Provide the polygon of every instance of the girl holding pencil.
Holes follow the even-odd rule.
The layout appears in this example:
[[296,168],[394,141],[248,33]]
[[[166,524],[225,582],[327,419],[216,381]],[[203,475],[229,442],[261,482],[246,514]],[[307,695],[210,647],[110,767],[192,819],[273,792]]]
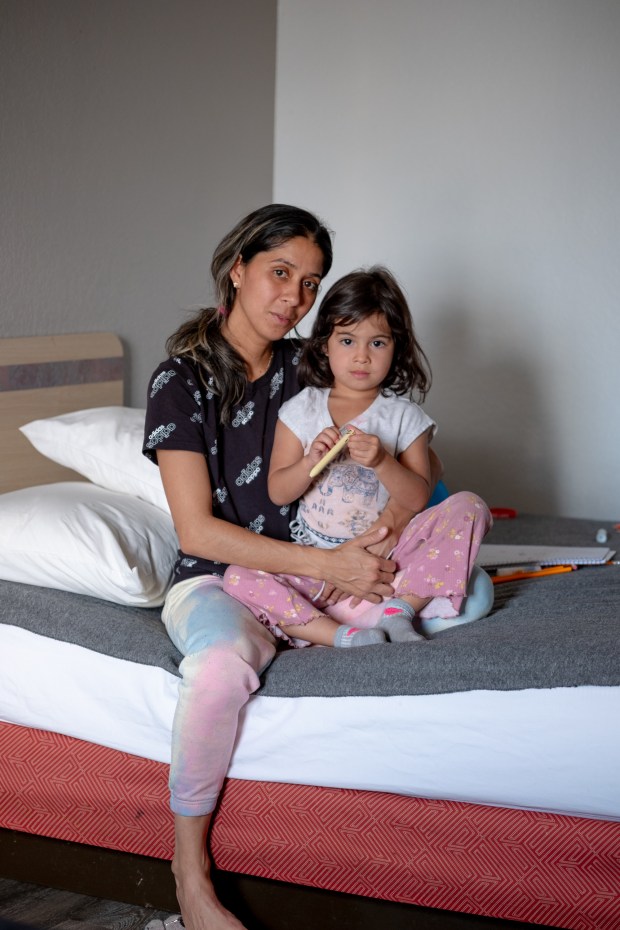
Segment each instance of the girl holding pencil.
[[322,303],[298,367],[303,390],[281,406],[271,458],[268,483],[270,499],[283,508],[299,499],[298,515],[291,527],[293,539],[304,545],[333,548],[373,527],[391,497],[414,514],[390,555],[398,566],[393,595],[378,605],[346,599],[344,594],[313,578],[252,570],[231,564],[224,574],[224,589],[247,606],[274,635],[296,646],[311,644],[347,647],[396,642],[425,642],[413,626],[415,617],[474,620],[488,613],[493,601],[493,586],[485,573],[474,565],[480,544],[492,523],[487,505],[471,492],[459,492],[427,510],[431,489],[429,445],[437,427],[411,396],[423,401],[430,386],[429,362],[417,340],[405,296],[390,271],[378,266],[346,275],[332,286]]

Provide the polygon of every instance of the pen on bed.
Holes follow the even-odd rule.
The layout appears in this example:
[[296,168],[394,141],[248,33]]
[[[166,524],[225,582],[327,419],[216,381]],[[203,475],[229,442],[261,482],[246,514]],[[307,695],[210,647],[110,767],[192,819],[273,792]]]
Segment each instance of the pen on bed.
[[309,475],[312,478],[316,477],[342,450],[353,434],[354,430],[350,429],[345,431],[341,438],[323,457],[310,471]]
[[527,571],[517,572],[507,575],[497,575],[492,578],[493,584],[529,578],[536,578],[550,575],[570,572],[574,570],[574,565],[557,565],[543,568],[533,571]]

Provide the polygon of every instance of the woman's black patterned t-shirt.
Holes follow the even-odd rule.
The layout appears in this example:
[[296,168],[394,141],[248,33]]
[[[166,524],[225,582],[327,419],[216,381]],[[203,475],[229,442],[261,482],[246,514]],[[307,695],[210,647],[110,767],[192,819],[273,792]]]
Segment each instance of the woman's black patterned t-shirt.
[[[268,467],[280,405],[298,392],[297,370],[300,348],[296,341],[285,339],[274,344],[274,353],[268,371],[256,381],[248,383],[242,401],[233,408],[230,425],[223,427],[219,421],[219,400],[201,381],[196,363],[184,357],[173,357],[159,365],[152,377],[148,394],[143,453],[156,464],[158,449],[200,452],[205,456],[211,483],[214,515],[229,522],[275,539],[288,540],[292,506],[279,507],[270,501],[267,489]],[[202,574],[223,574],[227,564],[203,559],[179,550],[175,568],[174,583]]]

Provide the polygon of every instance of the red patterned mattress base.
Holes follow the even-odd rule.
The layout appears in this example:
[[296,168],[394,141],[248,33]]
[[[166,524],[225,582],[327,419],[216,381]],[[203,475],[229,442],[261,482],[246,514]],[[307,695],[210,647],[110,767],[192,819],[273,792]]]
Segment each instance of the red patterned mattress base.
[[[620,823],[444,801],[419,799],[381,793],[229,780],[214,824],[212,846],[216,863],[222,869],[304,885],[422,906],[580,930],[616,930],[620,925]],[[165,859],[172,856],[173,828],[168,802],[166,765],[51,733],[0,723],[0,827]]]

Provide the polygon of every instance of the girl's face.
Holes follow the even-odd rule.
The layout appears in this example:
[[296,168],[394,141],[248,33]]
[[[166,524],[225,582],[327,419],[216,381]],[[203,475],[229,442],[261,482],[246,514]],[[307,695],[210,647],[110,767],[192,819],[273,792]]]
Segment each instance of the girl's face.
[[244,335],[253,333],[266,341],[274,341],[283,337],[308,313],[315,301],[321,280],[324,260],[322,252],[315,242],[305,237],[295,237],[271,250],[258,253],[247,264],[238,258],[229,274],[236,289],[235,299],[228,320],[234,324],[242,323]]
[[327,342],[326,349],[330,367],[334,377],[334,385],[352,392],[376,390],[383,384],[390,370],[395,350],[392,334],[384,313],[377,312],[359,322],[351,324],[336,324]]

